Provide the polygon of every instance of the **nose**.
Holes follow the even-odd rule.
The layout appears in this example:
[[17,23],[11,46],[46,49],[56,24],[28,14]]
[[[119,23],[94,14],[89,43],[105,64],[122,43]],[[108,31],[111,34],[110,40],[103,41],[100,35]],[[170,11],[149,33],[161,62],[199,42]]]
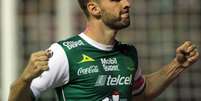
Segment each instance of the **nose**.
[[123,8],[130,8],[130,0],[122,0],[123,2]]

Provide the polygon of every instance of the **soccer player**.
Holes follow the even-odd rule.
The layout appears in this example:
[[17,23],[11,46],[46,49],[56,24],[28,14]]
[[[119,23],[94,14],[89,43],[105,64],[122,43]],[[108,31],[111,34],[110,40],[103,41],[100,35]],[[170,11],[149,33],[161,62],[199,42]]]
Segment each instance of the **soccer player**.
[[187,41],[176,49],[176,54],[172,61],[159,70],[149,75],[143,75],[138,64],[138,59],[137,52],[134,46],[124,44],[114,39],[119,30],[128,27],[130,23],[129,14],[130,3],[129,0],[78,0],[81,7],[84,13],[87,17],[87,23],[86,30],[80,34],[65,40],[60,41],[51,45],[48,51],[41,51],[33,53],[31,56],[28,64],[24,71],[21,75],[12,85],[9,98],[9,101],[32,101],[40,96],[41,93],[50,88],[55,89],[59,99],[59,101],[148,101],[153,99],[159,95],[175,79],[185,70],[198,60],[199,56],[197,48],[189,41]]

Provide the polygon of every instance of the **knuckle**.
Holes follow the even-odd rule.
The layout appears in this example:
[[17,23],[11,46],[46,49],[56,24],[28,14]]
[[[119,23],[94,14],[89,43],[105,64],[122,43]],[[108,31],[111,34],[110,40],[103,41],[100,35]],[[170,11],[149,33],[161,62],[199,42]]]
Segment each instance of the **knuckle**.
[[192,59],[190,58],[187,59],[189,60],[187,61],[192,62]]
[[31,58],[29,61],[31,64],[34,64],[35,61]]
[[190,58],[187,60],[191,63],[194,63],[195,62],[195,58]]
[[31,60],[31,61],[35,62],[33,61],[36,61],[36,57],[32,57]]
[[191,56],[195,55],[195,52],[191,52],[190,55]]
[[47,60],[48,58],[48,56],[44,56],[44,59]]
[[188,47],[189,47],[193,44],[189,41],[186,41],[182,46],[187,48]]
[[36,62],[37,64],[37,59],[38,58],[35,57],[31,58],[31,62],[35,64]]
[[176,52],[179,52],[181,49],[181,47],[178,47],[176,50]]
[[34,65],[38,67],[40,67],[40,63],[36,61],[35,63],[34,61]]
[[189,45],[192,44],[192,43],[193,42],[189,41],[184,42]]
[[37,58],[39,59],[37,60],[42,61],[44,58],[44,56],[41,56]]
[[44,71],[49,69],[49,67],[48,66],[44,66],[43,71],[44,69]]
[[40,70],[43,71],[47,70],[48,67],[46,66],[41,66]]
[[180,49],[180,47],[178,47],[177,46],[176,51],[179,51]]
[[46,62],[42,65],[47,66],[48,66],[48,63]]
[[190,50],[191,50],[195,48],[193,45],[187,48],[189,49]]
[[33,62],[33,65],[38,68],[38,66],[36,62]]

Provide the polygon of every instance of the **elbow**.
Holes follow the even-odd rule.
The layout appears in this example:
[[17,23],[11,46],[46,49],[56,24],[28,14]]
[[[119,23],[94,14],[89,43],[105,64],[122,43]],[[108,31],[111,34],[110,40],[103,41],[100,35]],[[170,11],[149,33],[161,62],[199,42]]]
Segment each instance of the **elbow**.
[[152,84],[148,77],[147,75],[145,78],[146,82],[146,86],[144,92],[145,97],[146,101],[153,101],[159,94],[160,96],[161,91],[160,93],[158,90],[157,91],[154,85],[153,87],[153,82]]

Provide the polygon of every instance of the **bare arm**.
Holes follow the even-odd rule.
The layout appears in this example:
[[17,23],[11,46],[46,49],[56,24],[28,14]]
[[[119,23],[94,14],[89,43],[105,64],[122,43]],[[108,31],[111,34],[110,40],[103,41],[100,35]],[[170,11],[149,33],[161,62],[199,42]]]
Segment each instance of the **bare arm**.
[[47,70],[48,70],[48,58],[52,55],[48,52],[44,51],[40,51],[32,54],[28,64],[24,71],[21,75],[12,85],[10,90],[9,99],[8,101],[31,101],[33,100],[33,96],[32,92],[30,88],[31,81],[35,78],[41,75],[41,73]]
[[20,101],[18,100],[23,101],[32,101],[33,99],[32,97],[33,95],[30,89],[30,82],[27,82],[21,78],[18,78],[11,86],[9,97],[9,100],[7,101]]
[[137,101],[151,101],[156,97],[162,93],[179,75],[185,70],[189,67],[199,59],[199,54],[197,49],[191,42],[187,41],[176,50],[176,56],[169,64],[165,66],[161,69],[158,71],[148,75],[145,75],[146,85],[145,91],[140,95],[134,97],[134,100]]

